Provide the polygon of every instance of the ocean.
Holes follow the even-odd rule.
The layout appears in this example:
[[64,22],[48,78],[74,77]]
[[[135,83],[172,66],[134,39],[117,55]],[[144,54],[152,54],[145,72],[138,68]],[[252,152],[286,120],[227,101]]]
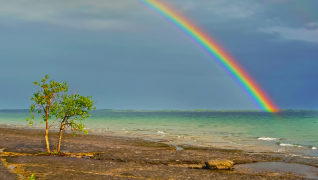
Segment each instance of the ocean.
[[[318,158],[318,135],[317,131],[318,127],[318,111],[302,111],[282,112],[275,114],[264,112],[234,112],[226,111],[222,112],[218,111],[210,112],[167,112],[163,111],[145,112],[128,111],[122,112],[115,112],[107,110],[94,110],[89,118],[83,122],[88,129],[90,134],[113,135],[117,136],[138,137],[146,139],[159,139],[169,144],[176,146],[185,144],[209,147],[233,148],[256,152],[266,152],[283,153],[295,156],[300,156]],[[32,128],[40,128],[44,129],[44,124],[40,124],[40,117],[36,116],[35,123],[30,127],[25,119],[29,116],[28,110],[0,110],[0,126],[6,126]],[[54,126],[52,130],[57,130],[58,126]]]

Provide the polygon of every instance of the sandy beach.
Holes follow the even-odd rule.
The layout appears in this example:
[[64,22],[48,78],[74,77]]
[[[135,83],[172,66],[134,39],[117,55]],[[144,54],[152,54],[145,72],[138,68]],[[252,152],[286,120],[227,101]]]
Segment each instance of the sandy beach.
[[[44,154],[45,150],[44,131],[10,127],[0,128],[0,143],[1,153],[0,176],[4,179],[20,179],[27,178],[32,174],[38,179],[302,179],[306,176],[284,171],[265,171],[261,172],[252,170],[248,168],[236,168],[236,165],[260,162],[275,162],[298,163],[318,167],[317,159],[306,159],[298,157],[289,157],[282,154],[256,153],[232,149],[225,149],[196,147],[188,145],[183,145],[179,147],[180,150],[157,140],[148,141],[138,138],[134,138],[122,136],[79,135],[75,137],[66,133],[63,137],[61,149],[62,153],[53,155],[48,155]],[[233,161],[235,165],[231,170],[211,170],[206,168],[205,162],[219,159]],[[57,142],[57,133],[51,131],[50,136],[51,150]]]

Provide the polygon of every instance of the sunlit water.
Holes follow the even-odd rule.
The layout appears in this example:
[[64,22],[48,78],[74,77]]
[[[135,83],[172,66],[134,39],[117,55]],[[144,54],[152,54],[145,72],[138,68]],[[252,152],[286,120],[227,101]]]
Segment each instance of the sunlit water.
[[283,171],[286,172],[292,172],[292,173],[305,175],[306,178],[313,179],[318,179],[318,168],[313,167],[301,164],[290,163],[278,162],[261,162],[257,163],[241,164],[235,165],[235,169],[238,170],[248,169],[253,168],[251,169],[258,171],[256,172],[262,173],[264,169],[265,170],[275,173],[278,173]]
[[[202,146],[236,148],[254,151],[260,151],[292,154],[296,155],[301,154],[305,156],[311,156],[318,157],[318,130],[318,113],[314,111],[284,112],[274,115],[272,113],[260,112],[110,112],[103,110],[94,110],[91,117],[84,122],[90,133],[95,134],[133,136],[148,138],[157,138],[169,140],[169,144],[192,144]],[[29,114],[27,110],[0,110],[0,124],[19,125],[24,125],[26,128],[28,124],[25,119]],[[39,128],[44,126],[37,117],[33,128]]]

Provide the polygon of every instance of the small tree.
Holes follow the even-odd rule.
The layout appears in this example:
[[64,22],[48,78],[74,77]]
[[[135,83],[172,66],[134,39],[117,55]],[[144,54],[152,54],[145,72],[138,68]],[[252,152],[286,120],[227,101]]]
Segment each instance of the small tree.
[[88,131],[83,129],[86,127],[82,124],[82,120],[86,120],[87,118],[91,116],[89,113],[92,109],[95,109],[93,100],[91,100],[92,96],[87,96],[87,97],[79,95],[75,93],[71,95],[66,95],[68,94],[63,95],[62,99],[60,103],[60,109],[58,113],[58,117],[61,119],[60,126],[59,139],[58,143],[57,152],[60,152],[60,148],[62,136],[63,131],[70,127],[73,132],[74,137],[75,136],[77,131],[78,132],[85,132],[83,133],[87,135]]
[[61,93],[66,92],[68,91],[68,87],[66,82],[60,83],[53,80],[51,80],[49,84],[45,82],[49,79],[49,75],[47,75],[41,80],[41,84],[35,81],[33,84],[40,87],[41,89],[37,92],[29,99],[35,102],[30,106],[30,118],[25,119],[28,121],[31,119],[30,123],[29,121],[29,125],[33,125],[34,113],[38,113],[42,114],[42,119],[41,123],[45,122],[46,124],[45,138],[46,142],[47,149],[47,153],[50,153],[50,150],[48,136],[48,132],[51,127],[58,118],[55,120],[49,125],[49,120],[50,120],[52,116],[58,117],[58,113],[60,108],[60,104],[59,103],[61,100]]

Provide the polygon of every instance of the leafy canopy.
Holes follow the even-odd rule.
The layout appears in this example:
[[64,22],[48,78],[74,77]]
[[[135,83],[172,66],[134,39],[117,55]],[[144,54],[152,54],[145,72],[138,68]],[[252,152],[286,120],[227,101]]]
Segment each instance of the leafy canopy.
[[29,121],[29,125],[33,124],[34,115],[36,112],[41,114],[42,112],[42,117],[43,121],[41,121],[42,124],[44,120],[47,124],[49,119],[53,116],[57,116],[60,108],[61,108],[60,101],[61,103],[61,93],[69,91],[68,90],[68,86],[66,82],[60,83],[53,80],[51,80],[48,84],[47,81],[49,79],[49,75],[46,75],[41,81],[41,83],[37,82],[38,81],[33,82],[33,84],[40,87],[40,90],[37,92],[29,99],[35,102],[30,106],[30,118],[25,119],[28,121],[31,119],[30,123]]
[[95,109],[94,102],[91,98],[93,98],[91,96],[87,96],[87,97],[76,94],[68,95],[66,94],[62,96],[62,100],[59,105],[61,106],[61,108],[58,113],[57,117],[63,120],[66,125],[70,126],[73,131],[75,136],[76,131],[77,132],[84,132],[84,134],[87,134],[87,130],[84,130],[85,126],[81,123],[82,120],[86,120],[87,118],[91,116],[89,113],[92,109]]

